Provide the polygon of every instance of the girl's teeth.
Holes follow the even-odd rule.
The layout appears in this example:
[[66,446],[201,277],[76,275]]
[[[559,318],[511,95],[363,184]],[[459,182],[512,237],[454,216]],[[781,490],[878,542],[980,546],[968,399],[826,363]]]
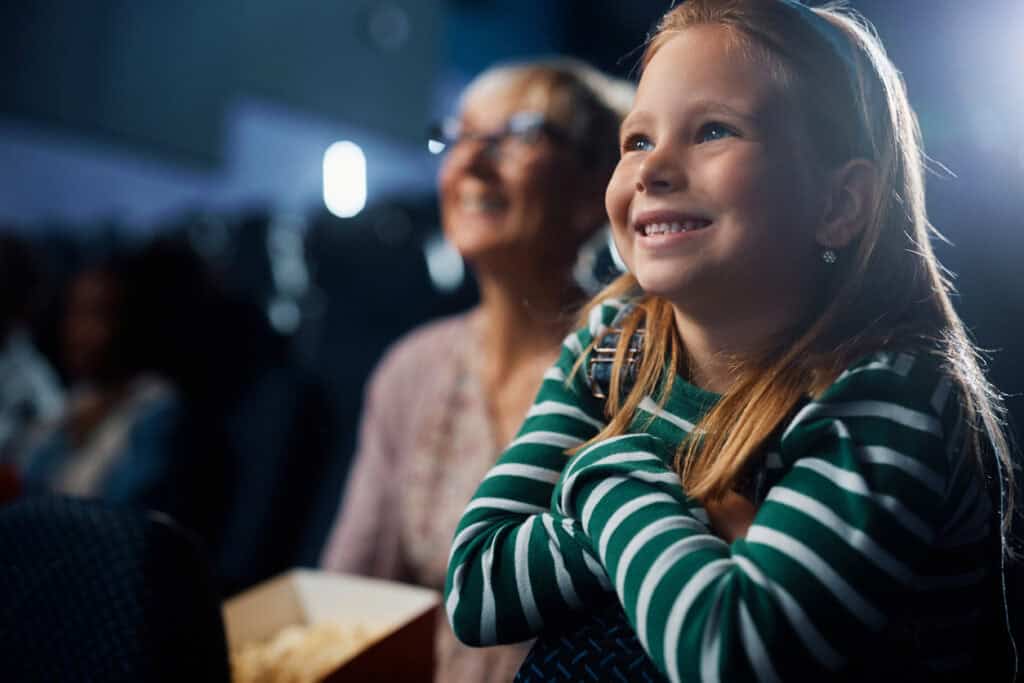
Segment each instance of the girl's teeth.
[[652,235],[670,233],[677,233],[685,231],[687,229],[686,224],[674,223],[663,223],[649,224],[646,228],[646,235]]

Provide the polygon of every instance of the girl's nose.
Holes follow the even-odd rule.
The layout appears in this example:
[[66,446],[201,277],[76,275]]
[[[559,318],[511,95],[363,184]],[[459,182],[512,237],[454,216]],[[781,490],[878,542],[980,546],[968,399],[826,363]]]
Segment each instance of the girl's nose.
[[680,160],[666,150],[656,148],[647,155],[640,167],[635,187],[637,192],[656,193],[673,192],[685,187],[686,181],[685,174]]

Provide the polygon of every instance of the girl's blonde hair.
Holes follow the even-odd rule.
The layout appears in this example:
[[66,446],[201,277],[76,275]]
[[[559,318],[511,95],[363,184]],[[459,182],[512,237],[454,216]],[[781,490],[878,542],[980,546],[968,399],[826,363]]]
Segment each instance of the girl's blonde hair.
[[[700,500],[720,498],[736,485],[763,445],[803,399],[821,394],[854,359],[876,350],[925,345],[943,358],[959,388],[965,421],[973,426],[966,446],[980,461],[993,448],[1012,492],[1012,464],[1003,428],[1004,402],[984,376],[981,360],[950,300],[951,285],[931,249],[930,238],[938,235],[925,214],[924,158],[918,121],[909,103],[904,83],[867,20],[835,4],[825,8],[795,8],[780,0],[687,0],[664,15],[641,60],[645,67],[661,47],[677,33],[696,25],[725,26],[736,46],[766,60],[772,75],[791,93],[817,158],[810,161],[824,171],[860,157],[874,163],[879,190],[868,224],[835,264],[810,320],[759,358],[736,359],[736,381],[698,425],[702,438],[686,440],[677,453],[676,468],[688,493]],[[672,306],[660,297],[642,294],[633,276],[625,273],[595,298],[594,304],[611,297],[636,296],[637,307],[623,322],[606,409],[611,422],[593,441],[624,433],[630,427],[642,398],[661,390],[665,399],[676,373],[686,366],[686,351],[676,331]],[[645,327],[645,349],[633,386],[624,392],[621,378],[629,338],[637,328]],[[811,21],[802,13],[812,11],[819,15]]]

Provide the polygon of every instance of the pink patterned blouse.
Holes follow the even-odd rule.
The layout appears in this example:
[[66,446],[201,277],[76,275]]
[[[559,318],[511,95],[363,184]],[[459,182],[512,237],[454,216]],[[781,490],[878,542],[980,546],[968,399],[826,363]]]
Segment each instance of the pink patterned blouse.
[[[452,538],[461,514],[483,477],[501,454],[479,379],[474,313],[467,313],[431,323],[412,332],[390,349],[372,374],[366,393],[357,452],[335,524],[320,562],[325,569],[363,574],[413,583],[442,590]],[[479,649],[465,647],[456,640],[443,616],[439,621],[436,641],[437,681],[464,683],[512,680],[530,644]]]

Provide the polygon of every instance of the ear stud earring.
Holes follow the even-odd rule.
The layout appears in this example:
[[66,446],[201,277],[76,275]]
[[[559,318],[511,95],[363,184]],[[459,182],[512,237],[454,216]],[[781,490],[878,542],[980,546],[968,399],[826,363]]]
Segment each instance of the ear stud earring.
[[827,264],[833,264],[837,262],[838,256],[837,252],[832,249],[824,249],[821,253],[821,257],[823,261]]

